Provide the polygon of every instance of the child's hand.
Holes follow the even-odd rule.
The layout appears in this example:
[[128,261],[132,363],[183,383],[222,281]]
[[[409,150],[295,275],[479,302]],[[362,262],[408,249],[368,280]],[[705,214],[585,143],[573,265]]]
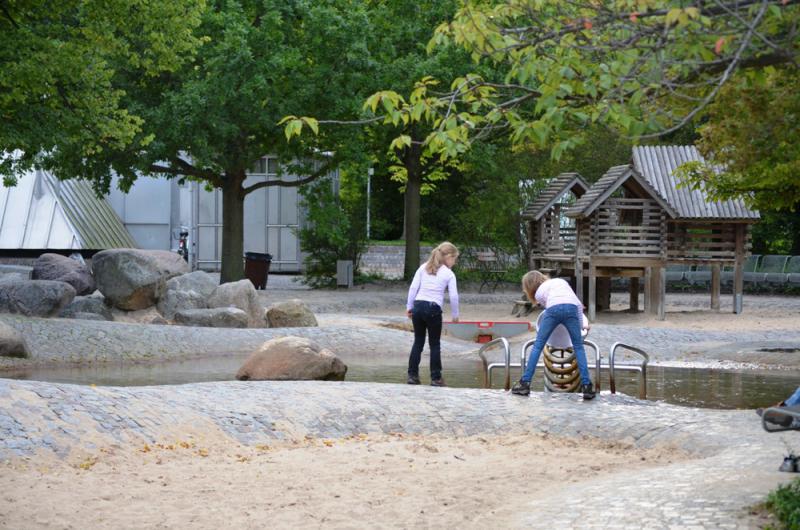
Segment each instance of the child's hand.
[[411,310],[407,310],[406,313],[407,316],[410,320],[412,317],[412,312]]
[[451,321],[455,323],[458,323],[459,322],[459,318],[457,317],[453,317]]

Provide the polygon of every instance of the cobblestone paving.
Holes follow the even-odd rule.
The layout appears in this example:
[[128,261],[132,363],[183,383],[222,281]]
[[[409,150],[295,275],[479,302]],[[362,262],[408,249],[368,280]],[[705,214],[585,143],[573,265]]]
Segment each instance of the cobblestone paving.
[[278,382],[233,382],[196,384],[167,387],[91,387],[0,379],[0,459],[24,457],[45,450],[64,456],[73,451],[92,451],[119,444],[170,443],[186,439],[222,438],[248,445],[304,438],[337,438],[360,433],[411,433],[456,436],[508,433],[548,433],[556,444],[559,437],[588,437],[629,441],[640,447],[667,447],[690,454],[690,458],[628,473],[604,475],[594,481],[549,488],[545,498],[526,501],[523,488],[519,493],[519,525],[551,529],[556,512],[559,527],[734,528],[746,525],[744,508],[762,500],[771,488],[796,476],[776,471],[788,444],[798,445],[797,434],[766,434],[752,411],[724,411],[686,408],[604,394],[592,402],[581,402],[578,396],[534,393],[530,398],[520,398],[501,391],[363,383]]

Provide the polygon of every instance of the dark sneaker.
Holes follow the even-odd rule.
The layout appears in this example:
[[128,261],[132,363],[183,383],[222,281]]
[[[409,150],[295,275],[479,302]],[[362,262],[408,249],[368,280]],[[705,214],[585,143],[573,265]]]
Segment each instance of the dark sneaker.
[[532,383],[520,380],[514,384],[511,390],[512,394],[527,396],[530,394],[530,384]]
[[430,385],[436,387],[445,387],[447,386],[445,382],[442,378],[437,378],[439,379],[432,379]]
[[582,396],[584,400],[589,400],[593,399],[596,395],[595,391],[594,391],[592,383],[586,384],[581,384],[579,391],[584,396]]
[[413,375],[408,375],[407,382],[407,384],[412,385],[418,385],[420,384],[420,380],[419,376]]
[[798,468],[798,458],[793,455],[788,455],[790,456],[785,457],[783,462],[781,466],[779,467],[779,471],[784,472],[789,472],[791,473],[796,472],[800,472],[800,468]]

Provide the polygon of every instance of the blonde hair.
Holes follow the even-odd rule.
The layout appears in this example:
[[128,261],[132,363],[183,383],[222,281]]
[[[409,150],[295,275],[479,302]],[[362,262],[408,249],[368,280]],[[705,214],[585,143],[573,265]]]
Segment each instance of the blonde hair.
[[452,255],[457,258],[459,256],[459,252],[456,246],[449,242],[446,241],[441,243],[431,251],[428,261],[426,262],[425,269],[428,273],[433,275],[437,272],[444,262],[445,258]]
[[535,294],[538,289],[549,277],[537,270],[533,270],[528,272],[523,276],[521,281],[522,289],[531,302],[535,302]]

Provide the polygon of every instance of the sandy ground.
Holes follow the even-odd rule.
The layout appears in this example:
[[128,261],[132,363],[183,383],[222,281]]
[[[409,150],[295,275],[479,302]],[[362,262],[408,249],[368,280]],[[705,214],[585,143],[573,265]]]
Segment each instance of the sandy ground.
[[380,528],[432,527],[442,525],[478,528],[515,526],[515,512],[523,490],[527,502],[547,493],[547,486],[556,481],[570,483],[647,466],[657,466],[687,458],[670,447],[645,450],[593,440],[567,440],[535,436],[475,437],[456,439],[396,435],[392,436],[358,436],[343,440],[308,439],[282,446],[237,447],[219,443],[175,442],[135,448],[108,449],[63,461],[48,458],[0,464],[0,528],[16,529],[59,528],[287,528],[291,527]]

